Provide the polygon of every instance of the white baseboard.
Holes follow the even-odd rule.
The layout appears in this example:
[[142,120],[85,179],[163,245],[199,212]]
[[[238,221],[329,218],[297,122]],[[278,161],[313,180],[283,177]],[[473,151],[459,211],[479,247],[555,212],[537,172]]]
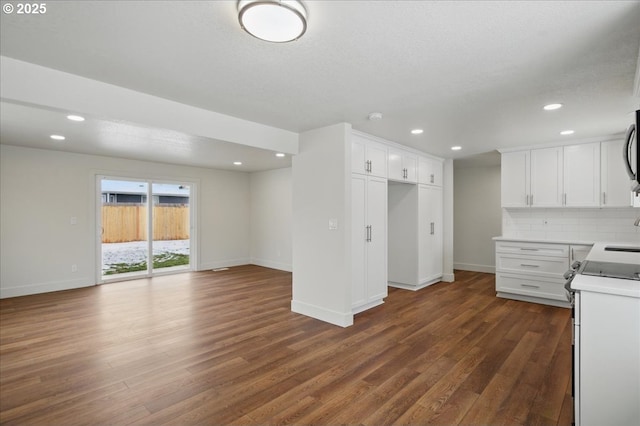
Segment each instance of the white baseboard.
[[0,288],[0,298],[6,298],[23,296],[44,293],[74,289],[93,286],[96,285],[95,280],[87,277],[72,280],[54,281],[50,282],[33,284],[18,286],[11,286],[3,288]]
[[321,307],[312,305],[301,301],[291,300],[291,311],[300,314],[307,316],[342,327],[347,327],[353,325],[353,315],[351,312],[347,313],[342,313],[334,311]]
[[250,264],[251,262],[249,258],[242,258],[240,259],[232,259],[224,260],[209,262],[201,263],[197,271],[203,271],[210,270],[225,267],[230,267]]
[[476,272],[489,273],[495,274],[495,266],[487,265],[470,264],[464,263],[454,263],[454,269]]
[[534,303],[566,308],[571,308],[571,304],[567,301],[562,301],[535,297],[510,293],[498,292],[496,294],[497,297],[515,300]]
[[384,304],[384,300],[383,299],[380,299],[373,301],[357,307],[352,309],[352,313],[355,315],[377,306]]
[[417,285],[411,285],[389,281],[388,284],[391,287],[397,288],[414,291],[417,291],[424,288],[441,281],[443,280],[440,277],[432,280],[426,281]]
[[268,268],[280,270],[288,272],[292,272],[292,265],[286,263],[262,259],[251,258],[250,263],[254,265],[266,267]]
[[452,283],[450,282],[455,282],[455,277],[454,273],[444,273],[442,277],[441,281]]

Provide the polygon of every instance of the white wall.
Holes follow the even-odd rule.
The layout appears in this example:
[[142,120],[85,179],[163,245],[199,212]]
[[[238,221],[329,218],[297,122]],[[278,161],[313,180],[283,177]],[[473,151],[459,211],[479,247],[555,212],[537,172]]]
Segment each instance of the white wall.
[[[250,195],[249,177],[247,173],[223,171],[52,151],[1,145],[0,150],[0,298],[94,285],[97,276],[96,253],[96,174],[163,179],[185,180],[195,182],[198,189],[198,203],[197,266],[202,269],[249,263],[249,227]],[[70,217],[77,217],[77,225],[70,225]],[[71,273],[71,264],[78,265],[78,272]]]
[[501,185],[500,176],[501,170],[499,165],[488,167],[454,167],[454,178],[456,183],[454,191],[454,268],[464,270],[495,273],[495,248],[492,238],[501,235],[502,225],[502,212],[500,204]]
[[[306,132],[300,135],[299,154],[293,158],[292,169],[293,229],[293,288],[292,311],[316,318],[336,325],[347,326],[353,324],[353,315],[351,311],[351,228],[351,195],[350,191],[351,125],[343,123]],[[338,219],[338,230],[328,230],[328,219]]]
[[454,168],[452,159],[446,159],[443,165],[443,276],[442,280],[446,282],[452,282],[455,280],[454,271],[454,223],[453,217],[454,213]]
[[251,173],[250,178],[251,203],[250,208],[250,255],[252,264],[288,271],[292,271],[292,169],[287,168],[268,171]]

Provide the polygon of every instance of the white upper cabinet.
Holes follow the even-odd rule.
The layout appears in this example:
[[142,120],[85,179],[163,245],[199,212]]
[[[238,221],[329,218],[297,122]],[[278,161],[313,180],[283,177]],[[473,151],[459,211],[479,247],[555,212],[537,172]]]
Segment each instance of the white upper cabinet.
[[563,205],[567,207],[600,207],[600,142],[595,143],[566,146],[563,149]]
[[618,141],[614,141],[602,142],[601,147],[601,206],[606,207],[628,207],[632,205],[632,197],[630,187],[630,181],[623,164],[623,159],[622,155],[624,142],[622,139]]
[[531,150],[531,187],[530,206],[537,207],[561,207],[563,204],[563,188],[562,184],[563,174],[563,147],[548,148]]
[[418,183],[422,184],[438,186],[442,187],[443,167],[442,162],[431,158],[425,157],[420,157],[418,161],[419,161],[418,170]]
[[502,153],[501,170],[501,206],[505,208],[528,207],[628,207],[633,205],[633,199],[630,189],[629,180],[625,172],[622,162],[623,141],[615,141],[591,143]]
[[530,198],[530,151],[523,151],[503,153],[501,157],[501,205],[506,208],[517,207],[528,207]]
[[384,145],[356,134],[352,134],[352,153],[351,158],[352,172],[362,174],[387,178],[387,147]]
[[417,172],[418,162],[417,155],[398,149],[389,148],[388,157],[388,179],[397,181],[415,183],[417,182]]

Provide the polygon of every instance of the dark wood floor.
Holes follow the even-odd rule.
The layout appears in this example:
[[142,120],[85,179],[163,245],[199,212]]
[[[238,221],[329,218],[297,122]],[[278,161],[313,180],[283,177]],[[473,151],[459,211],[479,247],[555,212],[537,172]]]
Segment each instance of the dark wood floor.
[[216,424],[361,424],[570,425],[571,330],[570,310],[495,298],[494,275],[457,271],[455,283],[440,283],[417,292],[391,289],[385,304],[356,316],[354,326],[344,329],[290,312],[291,273],[247,265],[222,272],[188,273],[0,301],[0,423],[5,424],[33,425]]

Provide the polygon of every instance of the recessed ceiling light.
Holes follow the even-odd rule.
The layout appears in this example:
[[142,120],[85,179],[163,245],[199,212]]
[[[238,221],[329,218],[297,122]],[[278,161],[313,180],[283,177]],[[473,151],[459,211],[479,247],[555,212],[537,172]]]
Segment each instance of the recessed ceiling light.
[[559,103],[551,103],[553,104],[548,104],[543,107],[543,109],[548,111],[553,110],[555,110],[561,108],[563,105]]
[[53,134],[55,135],[50,135],[50,138],[54,140],[58,140],[61,141],[66,139],[65,136],[59,135],[57,135]]
[[462,149],[462,147],[460,146],[453,146],[452,145],[451,150],[457,151]]
[[570,135],[574,133],[574,130],[565,130],[560,132],[561,135]]
[[283,153],[276,153],[275,156],[278,157],[285,157],[285,154]]
[[238,161],[236,161],[232,163],[237,166],[242,165],[242,162]]
[[411,133],[415,135],[418,135],[423,133],[425,131],[422,129],[415,129],[411,130]]
[[72,121],[80,122],[85,121],[85,118],[81,116],[77,115],[67,115],[67,119],[68,119]]

